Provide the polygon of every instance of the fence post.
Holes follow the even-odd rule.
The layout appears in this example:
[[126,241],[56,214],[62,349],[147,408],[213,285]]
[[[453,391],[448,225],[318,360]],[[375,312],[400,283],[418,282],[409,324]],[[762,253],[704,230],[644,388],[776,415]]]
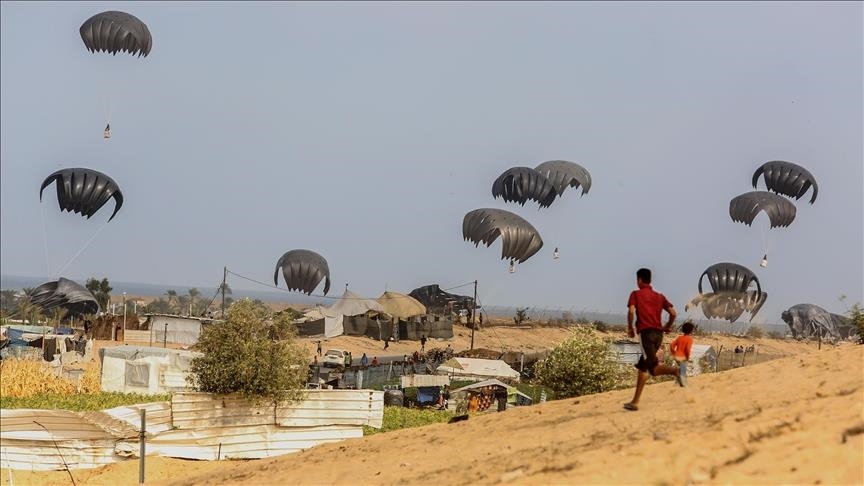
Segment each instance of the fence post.
[[140,458],[139,463],[139,484],[143,484],[145,480],[145,466],[146,444],[146,440],[145,436],[146,432],[146,409],[140,409],[140,420],[139,443],[140,450],[139,451]]

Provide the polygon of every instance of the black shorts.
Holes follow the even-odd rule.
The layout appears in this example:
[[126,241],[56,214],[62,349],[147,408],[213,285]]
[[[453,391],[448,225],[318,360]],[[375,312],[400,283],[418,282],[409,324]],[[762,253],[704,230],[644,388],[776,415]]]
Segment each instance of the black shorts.
[[642,355],[637,363],[635,367],[641,371],[647,372],[654,377],[654,371],[659,363],[657,356],[657,352],[662,348],[663,331],[656,329],[645,329],[640,332],[640,340],[642,351]]

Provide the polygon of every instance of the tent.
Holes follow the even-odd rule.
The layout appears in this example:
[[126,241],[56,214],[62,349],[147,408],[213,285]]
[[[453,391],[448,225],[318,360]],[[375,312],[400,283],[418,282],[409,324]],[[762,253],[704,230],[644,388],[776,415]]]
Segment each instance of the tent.
[[416,316],[426,314],[426,307],[413,297],[401,293],[386,291],[377,300],[384,310],[385,313],[397,319],[407,319]]
[[[693,344],[691,351],[691,359],[692,363],[688,364],[688,376],[694,376],[703,373],[711,372],[715,370],[717,366],[718,354],[716,350],[713,346],[701,344]],[[707,369],[702,369],[702,365],[703,363],[707,365]]]
[[490,378],[495,378],[515,381],[519,381],[520,374],[509,366],[506,362],[499,360],[495,360],[471,358],[453,357],[438,367],[435,374],[448,374],[452,377],[456,377],[470,379],[484,380]]
[[385,313],[384,309],[377,301],[363,297],[346,289],[341,297],[332,306],[325,308],[320,306],[307,310],[304,314],[308,320],[307,328],[313,328],[315,321],[323,319],[324,323],[323,335],[328,338],[339,336],[345,334],[344,321],[344,317],[364,315],[370,312]]
[[114,392],[152,394],[186,390],[190,387],[186,379],[189,374],[192,359],[202,353],[175,349],[124,345],[99,349],[99,356],[101,367],[101,385],[102,391]]

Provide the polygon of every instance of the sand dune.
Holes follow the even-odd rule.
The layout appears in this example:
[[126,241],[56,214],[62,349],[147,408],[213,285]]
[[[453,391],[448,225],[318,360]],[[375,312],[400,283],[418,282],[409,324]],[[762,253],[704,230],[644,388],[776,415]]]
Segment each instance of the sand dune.
[[864,477],[864,346],[846,345],[716,374],[694,377],[684,390],[669,382],[647,387],[640,412],[627,412],[620,407],[633,393],[626,390],[547,403],[542,405],[473,417],[468,421],[400,431],[325,446],[290,456],[235,465],[209,474],[164,483],[172,485],[236,484],[584,484],[862,484]]

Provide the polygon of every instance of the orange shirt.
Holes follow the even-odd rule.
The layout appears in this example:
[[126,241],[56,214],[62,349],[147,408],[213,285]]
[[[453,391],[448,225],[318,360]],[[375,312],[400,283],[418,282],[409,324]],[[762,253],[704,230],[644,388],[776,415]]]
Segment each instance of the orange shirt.
[[679,335],[670,345],[670,351],[674,357],[683,360],[690,360],[691,352],[693,341],[692,336],[688,335]]

